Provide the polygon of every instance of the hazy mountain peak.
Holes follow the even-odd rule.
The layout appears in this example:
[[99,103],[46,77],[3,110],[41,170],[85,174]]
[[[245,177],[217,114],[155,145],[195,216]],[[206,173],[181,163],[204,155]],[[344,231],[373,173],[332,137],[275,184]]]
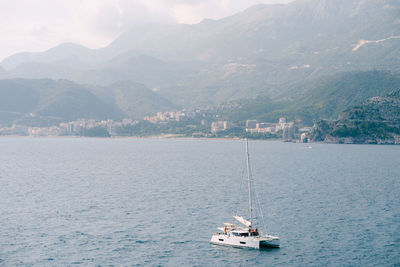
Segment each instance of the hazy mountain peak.
[[93,50],[79,44],[68,42],[64,43],[62,43],[55,47],[49,49],[44,52],[43,53],[55,60],[58,58],[63,58],[60,54],[64,53],[64,57],[74,55],[78,56],[78,55],[86,53],[91,53],[94,51]]
[[81,45],[73,43],[63,43],[59,45],[42,52],[35,53],[25,52],[16,54],[6,58],[1,63],[2,66],[7,69],[13,69],[26,62],[51,63],[57,62],[62,63],[59,65],[68,66],[70,65],[75,66],[72,64],[68,64],[68,61],[81,59],[80,63],[83,63],[83,58],[93,58],[94,51]]
[[218,20],[208,18],[204,18],[199,24],[212,24],[216,22]]

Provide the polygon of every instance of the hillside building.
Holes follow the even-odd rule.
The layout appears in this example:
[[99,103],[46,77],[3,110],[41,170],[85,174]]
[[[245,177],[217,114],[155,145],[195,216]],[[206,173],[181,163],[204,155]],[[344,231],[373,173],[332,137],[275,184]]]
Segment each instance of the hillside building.
[[216,122],[212,122],[211,127],[211,132],[214,133],[225,130],[229,128],[229,122],[225,121],[218,121]]

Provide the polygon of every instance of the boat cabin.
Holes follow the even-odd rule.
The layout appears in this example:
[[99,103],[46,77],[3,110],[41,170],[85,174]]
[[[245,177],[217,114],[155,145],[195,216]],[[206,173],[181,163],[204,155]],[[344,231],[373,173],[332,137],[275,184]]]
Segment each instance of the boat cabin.
[[258,229],[251,229],[247,230],[235,230],[231,231],[231,233],[233,236],[242,237],[256,236],[260,235],[258,233]]
[[233,231],[230,233],[234,236],[243,237],[247,237],[249,236],[249,232],[247,231],[240,230],[238,231]]

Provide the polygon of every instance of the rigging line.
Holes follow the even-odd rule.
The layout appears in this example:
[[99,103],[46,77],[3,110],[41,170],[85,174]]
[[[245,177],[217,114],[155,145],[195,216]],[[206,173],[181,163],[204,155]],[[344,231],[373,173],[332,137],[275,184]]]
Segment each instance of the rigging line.
[[254,188],[258,188],[257,187],[253,178],[253,174],[251,173],[250,177],[251,181],[251,189],[253,193],[252,195],[253,203],[255,204],[253,208],[254,212],[253,216],[253,220],[255,220],[258,224],[259,220],[258,215],[261,215],[261,217],[263,216],[261,210],[261,204],[259,199],[257,190]]
[[[253,177],[253,173],[251,170],[249,174],[250,184],[250,189],[252,193],[252,198],[251,196],[252,202],[256,205],[253,205],[252,210],[253,216],[253,221],[254,221],[253,225],[256,225],[258,222],[258,216],[257,216],[259,212],[256,208],[260,209],[261,207],[259,199],[258,200],[258,206],[257,208],[256,196],[258,199],[258,195],[256,190],[254,189],[256,188],[255,181]],[[262,212],[261,215],[262,217]]]
[[253,213],[252,208],[253,210],[252,203],[252,197],[253,199],[252,192],[251,173],[250,162],[249,151],[248,140],[247,138],[245,139],[246,143],[246,158],[247,168],[248,186],[248,198],[249,204],[248,202],[249,207],[250,219],[250,225],[253,225]]
[[[253,198],[255,201],[257,207],[255,208],[255,212],[257,212],[257,214],[255,215],[260,215],[263,229],[265,232],[266,234],[266,226],[264,216],[262,211],[262,207],[260,199],[258,192],[255,188],[257,188],[255,180],[253,178],[253,173],[250,173],[251,185],[252,188],[251,189],[253,193]],[[258,216],[255,216],[258,220],[259,219]]]
[[[239,188],[239,192],[242,192],[243,187],[246,181],[243,179],[245,176],[246,169],[245,166],[246,162],[246,158],[244,155],[243,160],[241,166],[241,170],[239,178],[240,178]],[[243,202],[244,195],[243,194],[239,194],[239,204],[234,206],[236,206],[236,209],[234,211],[234,215],[238,215],[238,206],[240,209],[240,203],[244,203]]]
[[266,226],[262,210],[260,200],[259,195],[257,191],[254,191],[255,193],[258,204],[259,211],[261,216],[263,227],[264,233],[267,233],[266,228]]

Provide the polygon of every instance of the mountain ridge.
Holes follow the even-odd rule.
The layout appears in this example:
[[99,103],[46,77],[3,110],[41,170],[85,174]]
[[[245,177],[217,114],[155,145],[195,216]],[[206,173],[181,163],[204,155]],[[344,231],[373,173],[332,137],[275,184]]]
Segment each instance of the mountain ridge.
[[[184,107],[215,105],[245,97],[250,99],[260,95],[265,97],[276,98],[288,94],[293,85],[340,72],[379,70],[400,71],[400,39],[395,38],[382,42],[364,44],[354,51],[361,40],[380,40],[400,35],[398,15],[400,11],[400,2],[393,0],[341,0],[333,2],[329,0],[298,0],[288,4],[272,5],[256,5],[234,15],[217,20],[206,20],[194,25],[175,24],[169,25],[154,24],[136,27],[122,34],[105,48],[93,50],[72,45],[60,46],[42,54],[34,54],[38,62],[32,63],[31,59],[13,69],[8,69],[6,73],[0,74],[0,78],[65,78],[79,83],[106,86],[122,80],[134,80],[151,88],[157,88],[159,94],[174,104]],[[61,59],[58,54],[50,60],[48,55],[64,47],[67,51]],[[131,57],[131,62],[124,55]],[[12,57],[5,60],[10,61]]]

